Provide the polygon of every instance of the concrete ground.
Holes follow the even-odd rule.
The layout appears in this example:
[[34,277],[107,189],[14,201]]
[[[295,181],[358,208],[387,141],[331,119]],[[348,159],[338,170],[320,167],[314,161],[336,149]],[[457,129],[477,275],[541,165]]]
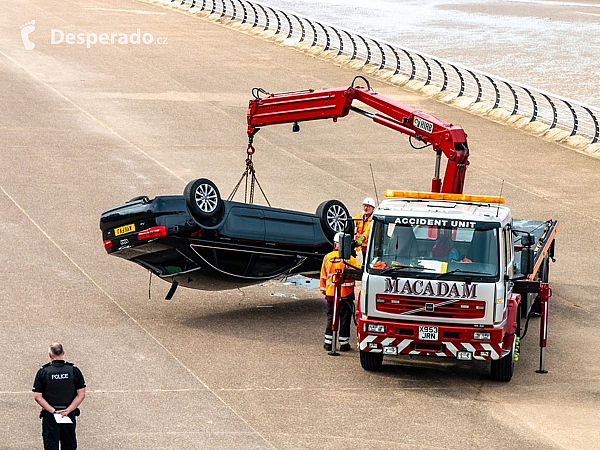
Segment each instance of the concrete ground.
[[[179,194],[190,179],[208,176],[227,196],[244,170],[246,140],[245,113],[253,86],[273,92],[349,85],[356,72],[209,21],[136,0],[88,0],[82,3],[53,0],[14,1],[3,4],[0,20],[0,296],[0,343],[7,362],[0,393],[0,448],[41,448],[40,426],[30,388],[37,368],[46,361],[46,348],[53,339],[64,343],[68,358],[82,368],[89,386],[77,429],[81,449],[212,448],[311,448],[502,449],[595,448],[600,438],[600,359],[598,355],[600,276],[600,161],[375,80],[373,89],[467,129],[472,156],[465,192],[504,196],[518,218],[560,219],[556,263],[550,269],[553,294],[545,375],[538,375],[538,320],[533,320],[511,383],[491,382],[488,364],[461,364],[439,359],[386,359],[382,373],[363,372],[355,350],[333,359],[321,349],[326,306],[318,292],[274,282],[233,291],[207,292],[180,289],[171,302],[163,299],[169,287],[135,265],[105,255],[98,226],[101,211],[138,195]],[[413,150],[404,137],[355,115],[338,121],[305,123],[296,135],[286,125],[262,129],[255,140],[257,175],[273,206],[312,211],[324,199],[339,198],[356,211],[364,195],[374,195],[368,164],[372,164],[380,199],[385,188],[428,190],[435,157],[430,150]],[[51,44],[52,30],[76,33],[134,33],[137,29],[168,40],[164,45],[103,45]],[[36,48],[26,51],[19,28],[34,19],[35,30],[28,35]]]

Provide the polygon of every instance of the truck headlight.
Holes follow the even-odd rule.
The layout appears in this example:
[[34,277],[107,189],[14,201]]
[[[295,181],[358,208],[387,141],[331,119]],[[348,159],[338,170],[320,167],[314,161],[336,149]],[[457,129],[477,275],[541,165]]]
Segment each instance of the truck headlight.
[[369,332],[380,333],[384,333],[385,331],[385,326],[381,324],[368,324],[367,331]]
[[473,335],[474,340],[490,340],[491,338],[491,333],[489,332],[485,332],[475,331]]

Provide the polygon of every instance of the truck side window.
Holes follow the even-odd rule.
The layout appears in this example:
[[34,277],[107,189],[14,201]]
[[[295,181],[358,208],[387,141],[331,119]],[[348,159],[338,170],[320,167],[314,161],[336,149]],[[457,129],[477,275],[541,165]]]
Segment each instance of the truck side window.
[[503,244],[504,266],[508,267],[511,260],[511,248],[512,244],[511,239],[511,232],[508,226],[503,229]]

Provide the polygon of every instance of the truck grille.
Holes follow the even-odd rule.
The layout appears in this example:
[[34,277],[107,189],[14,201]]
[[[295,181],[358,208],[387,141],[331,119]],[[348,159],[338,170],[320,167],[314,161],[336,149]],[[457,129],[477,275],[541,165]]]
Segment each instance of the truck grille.
[[462,299],[446,304],[442,304],[450,300],[401,296],[380,294],[376,296],[376,308],[378,311],[392,314],[404,314],[408,316],[449,318],[464,319],[479,319],[485,317],[485,302]]

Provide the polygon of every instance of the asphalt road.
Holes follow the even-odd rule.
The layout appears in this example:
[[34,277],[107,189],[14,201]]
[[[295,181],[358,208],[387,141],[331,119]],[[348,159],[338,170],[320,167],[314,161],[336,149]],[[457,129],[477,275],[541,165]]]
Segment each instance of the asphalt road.
[[[600,160],[374,80],[373,89],[467,129],[472,156],[465,192],[504,196],[518,218],[560,219],[556,264],[551,265],[552,298],[546,375],[538,375],[538,321],[533,320],[511,383],[491,382],[486,363],[459,364],[437,359],[387,359],[381,374],[362,371],[356,349],[333,359],[321,349],[326,306],[318,292],[275,282],[234,291],[206,292],[180,289],[171,302],[163,299],[169,287],[137,266],[105,255],[98,226],[101,211],[138,195],[180,194],[189,179],[210,177],[227,196],[243,172],[246,146],[245,114],[252,87],[259,86],[273,92],[349,85],[357,72],[210,21],[137,0],[90,0],[83,2],[31,0],[4,3],[0,17],[0,173],[0,342],[6,363],[0,389],[0,448],[40,448],[41,430],[30,388],[37,368],[46,361],[46,346],[55,339],[64,343],[68,359],[81,366],[89,387],[78,426],[81,449],[213,448],[382,448],[431,449],[500,448],[506,449],[595,448],[600,438],[600,360],[598,353],[600,280]],[[405,137],[353,115],[337,122],[306,123],[296,135],[286,126],[265,128],[257,135],[255,161],[258,177],[272,205],[313,212],[321,201],[337,197],[356,212],[364,195],[374,195],[368,164],[372,164],[380,197],[385,188],[428,190],[435,157],[429,150],[412,150]],[[137,29],[168,40],[166,44],[52,44],[52,33],[135,33]],[[36,48],[26,51],[19,28],[33,20],[35,28],[28,36]]]

